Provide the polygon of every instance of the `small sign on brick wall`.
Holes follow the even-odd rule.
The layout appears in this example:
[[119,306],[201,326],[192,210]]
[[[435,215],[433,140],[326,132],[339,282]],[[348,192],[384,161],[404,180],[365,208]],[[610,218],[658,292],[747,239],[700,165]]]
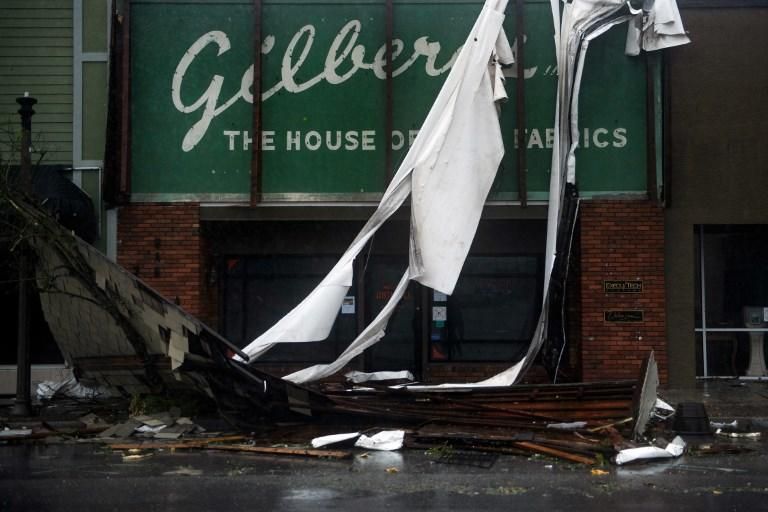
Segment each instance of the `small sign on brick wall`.
[[644,310],[606,310],[604,313],[604,318],[606,322],[627,323],[635,323],[644,321]]
[[643,281],[639,280],[604,280],[604,293],[613,293],[617,294],[622,293],[641,293],[643,290]]

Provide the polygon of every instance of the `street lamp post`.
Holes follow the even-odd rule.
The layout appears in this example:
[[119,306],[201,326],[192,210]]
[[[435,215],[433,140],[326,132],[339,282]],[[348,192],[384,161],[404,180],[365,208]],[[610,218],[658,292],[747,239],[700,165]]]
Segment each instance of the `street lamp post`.
[[[30,348],[29,283],[32,276],[29,258],[25,244],[21,244],[19,260],[17,354],[17,374],[16,397],[10,413],[14,416],[29,416],[31,412],[31,377]],[[21,117],[22,130],[21,134],[20,167],[19,175],[17,179],[18,187],[23,194],[32,195],[31,142],[31,118],[35,112],[32,107],[38,101],[26,93],[15,100],[20,106],[18,112]]]

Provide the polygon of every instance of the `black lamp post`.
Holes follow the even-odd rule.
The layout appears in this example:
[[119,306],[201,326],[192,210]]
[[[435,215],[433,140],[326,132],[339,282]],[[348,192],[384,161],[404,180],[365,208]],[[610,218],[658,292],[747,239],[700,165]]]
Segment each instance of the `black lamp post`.
[[[17,374],[16,399],[10,413],[14,416],[29,416],[31,412],[31,376],[30,351],[29,280],[33,278],[26,247],[22,243],[20,247],[19,266],[18,312],[17,350]],[[31,144],[31,118],[35,112],[32,107],[38,101],[26,93],[15,100],[20,106],[18,112],[21,116],[22,134],[21,132],[20,170],[17,183],[23,194],[32,195]]]

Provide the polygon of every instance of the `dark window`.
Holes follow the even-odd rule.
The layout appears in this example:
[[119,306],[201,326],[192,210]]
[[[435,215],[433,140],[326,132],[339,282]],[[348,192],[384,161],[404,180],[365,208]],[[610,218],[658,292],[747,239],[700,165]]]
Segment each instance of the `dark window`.
[[696,280],[695,291],[696,304],[695,311],[697,356],[697,374],[701,376],[765,375],[765,333],[768,326],[768,267],[765,263],[768,259],[768,225],[704,225],[695,227],[696,255],[694,276]]
[[468,258],[453,294],[449,297],[433,291],[430,318],[430,360],[435,361],[513,361],[522,356],[532,337],[541,300],[540,289],[540,258],[533,255],[516,256],[472,256]]
[[[416,372],[421,349],[420,320],[417,314],[417,298],[420,288],[416,283],[411,282],[406,292],[389,321],[386,330],[386,336],[378,343],[369,349],[366,355],[366,367],[367,371],[400,370],[409,370]],[[406,256],[400,257],[371,257],[366,267],[365,277],[366,297],[366,308],[365,323],[370,323],[381,311],[390,299],[403,274],[408,267],[408,260]]]
[[[241,347],[245,346],[268,329],[303,300],[322,279],[338,260],[336,256],[273,255],[269,256],[229,257],[224,262],[224,334]],[[356,331],[355,314],[344,314],[340,314],[327,340],[319,342],[279,344],[260,357],[259,361],[272,362],[331,362],[354,339]],[[350,296],[354,295],[354,287],[349,292]]]

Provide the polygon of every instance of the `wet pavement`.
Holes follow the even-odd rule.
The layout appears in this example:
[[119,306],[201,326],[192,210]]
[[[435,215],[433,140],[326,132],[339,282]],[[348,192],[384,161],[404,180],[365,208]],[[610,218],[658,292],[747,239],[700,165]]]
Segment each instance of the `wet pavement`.
[[768,425],[768,380],[721,379],[723,380],[702,380],[697,382],[695,387],[680,389],[659,389],[659,396],[674,406],[681,402],[699,402],[704,404],[710,418],[751,419]]
[[765,441],[741,441],[737,444],[755,450],[735,455],[701,456],[687,455],[675,460],[619,467],[610,464],[600,468],[608,474],[592,474],[592,468],[539,457],[501,456],[489,469],[436,462],[435,456],[420,450],[405,450],[398,452],[358,452],[351,460],[331,460],[207,451],[162,451],[132,462],[100,444],[10,445],[0,446],[0,511],[78,511],[101,510],[185,511],[233,510],[340,511],[409,510],[495,510],[558,511],[593,510],[610,506],[611,510],[673,510],[681,511],[768,510],[768,470]]

